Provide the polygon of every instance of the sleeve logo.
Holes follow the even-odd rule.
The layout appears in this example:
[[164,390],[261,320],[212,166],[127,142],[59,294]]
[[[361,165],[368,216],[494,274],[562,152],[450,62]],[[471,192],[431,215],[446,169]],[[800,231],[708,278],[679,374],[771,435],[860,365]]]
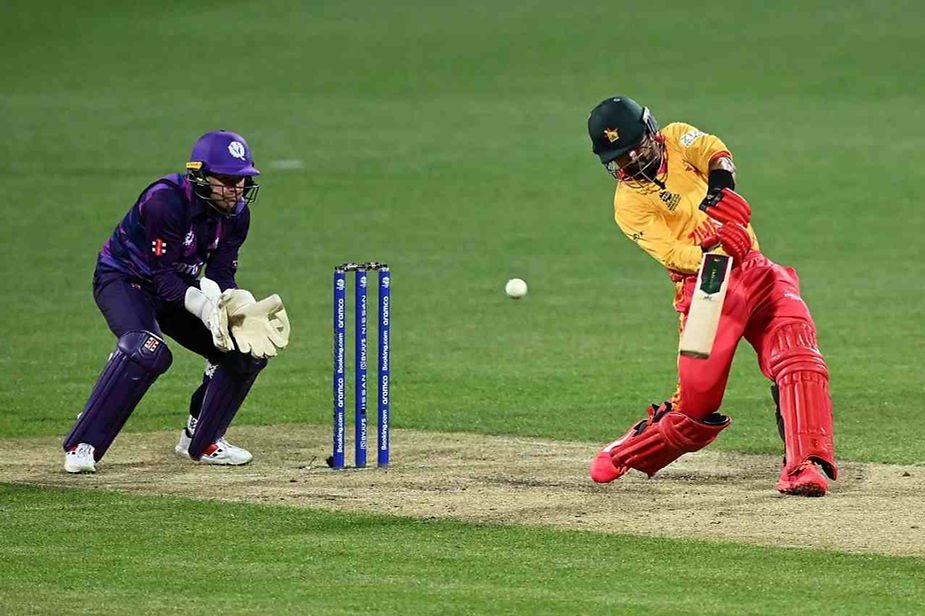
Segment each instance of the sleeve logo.
[[699,137],[703,136],[705,133],[697,129],[695,129],[680,137],[679,141],[686,147],[690,147],[691,144]]
[[160,239],[155,239],[157,240],[152,241],[152,252],[158,257],[163,255],[166,251],[167,247],[167,243]]

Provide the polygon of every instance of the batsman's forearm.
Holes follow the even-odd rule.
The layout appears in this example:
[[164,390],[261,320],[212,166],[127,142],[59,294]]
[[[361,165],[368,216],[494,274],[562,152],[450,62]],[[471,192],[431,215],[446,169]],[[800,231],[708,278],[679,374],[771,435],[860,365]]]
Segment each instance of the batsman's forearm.
[[700,264],[703,254],[702,248],[698,245],[678,245],[672,253],[669,262],[665,264],[668,268],[688,273],[695,273],[699,270]]
[[641,247],[669,270],[686,274],[696,273],[699,269],[703,251],[699,245],[687,245],[675,243],[665,249],[657,250],[653,245],[646,245],[640,242]]

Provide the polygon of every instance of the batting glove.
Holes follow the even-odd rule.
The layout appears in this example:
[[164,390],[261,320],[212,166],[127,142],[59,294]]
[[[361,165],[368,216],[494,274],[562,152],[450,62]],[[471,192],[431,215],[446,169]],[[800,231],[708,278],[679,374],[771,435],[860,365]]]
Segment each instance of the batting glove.
[[723,224],[734,222],[744,226],[750,224],[751,208],[743,197],[729,188],[711,190],[699,206],[700,210],[704,212],[711,218]]
[[721,226],[717,234],[720,244],[724,251],[733,258],[734,263],[739,263],[748,253],[751,249],[752,241],[747,229],[742,225],[736,222],[731,222]]

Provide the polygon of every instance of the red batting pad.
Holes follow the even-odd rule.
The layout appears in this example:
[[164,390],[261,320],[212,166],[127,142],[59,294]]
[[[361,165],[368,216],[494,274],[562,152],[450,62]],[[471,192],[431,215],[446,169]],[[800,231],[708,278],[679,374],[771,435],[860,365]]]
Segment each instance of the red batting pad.
[[836,479],[837,471],[834,456],[832,406],[828,384],[829,378],[827,366],[817,346],[814,328],[811,324],[800,321],[785,324],[773,334],[772,353],[768,366],[779,389],[779,404],[784,426],[785,452],[785,472],[791,473],[809,459],[818,462],[832,479]]
[[701,449],[713,441],[719,433],[729,425],[730,418],[714,414],[712,417],[722,418],[715,423],[707,423],[693,419],[676,411],[670,411],[661,415],[657,414],[651,419],[639,423],[618,443],[610,449],[611,461],[615,467],[629,467],[647,473],[650,477],[685,453],[696,451]]

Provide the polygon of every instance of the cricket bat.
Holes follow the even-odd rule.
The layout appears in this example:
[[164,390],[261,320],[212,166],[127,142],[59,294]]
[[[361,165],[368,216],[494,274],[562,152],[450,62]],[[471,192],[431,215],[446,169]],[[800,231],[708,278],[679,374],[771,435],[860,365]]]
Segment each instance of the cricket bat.
[[732,257],[716,252],[705,252],[702,258],[687,320],[680,340],[679,353],[685,356],[704,359],[709,358],[714,342],[727,290],[732,263]]

